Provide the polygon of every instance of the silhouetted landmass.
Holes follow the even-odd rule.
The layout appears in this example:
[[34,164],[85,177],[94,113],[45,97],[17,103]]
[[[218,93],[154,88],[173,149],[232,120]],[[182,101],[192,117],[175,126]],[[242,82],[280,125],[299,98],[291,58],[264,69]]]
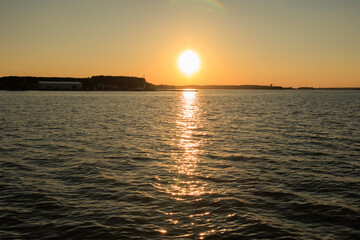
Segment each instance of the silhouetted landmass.
[[258,85],[188,85],[184,86],[164,85],[154,85],[157,91],[158,90],[171,90],[192,89],[234,89],[255,90],[360,90],[360,88],[323,88],[303,87],[296,88],[288,87],[275,86],[269,85],[270,86]]
[[306,87],[300,87],[296,89],[299,90],[360,90],[360,88],[355,87],[351,88],[352,87],[335,88],[322,88]]
[[5,90],[69,90],[67,85],[74,84],[79,84],[82,88],[74,88],[74,90],[89,90],[87,91],[96,90],[151,90],[153,87],[153,85],[146,82],[145,78],[132,77],[124,76],[94,76],[90,78],[77,78],[45,77],[27,77],[9,76],[0,78],[0,89]]
[[156,88],[158,90],[163,90],[182,89],[252,89],[257,90],[255,89],[264,90],[277,90],[290,89],[294,89],[292,88],[286,88],[279,86],[271,86],[251,85],[189,85],[183,86],[163,85],[157,85]]
[[360,90],[360,88],[322,88],[304,87],[296,88],[276,86],[268,85],[270,86],[254,85],[188,85],[184,86],[164,85],[156,85],[146,82],[145,78],[122,76],[105,76],[102,75],[98,76],[93,76],[89,78],[53,77],[35,77],[27,76],[23,77],[15,76],[0,77],[0,90],[74,90],[97,91],[154,91],[158,90],[163,91],[187,89],[238,89],[261,90]]
[[145,78],[132,77],[120,76],[94,76],[89,79],[83,82],[84,86],[84,89],[93,90],[146,90],[147,88],[147,83],[145,79]]

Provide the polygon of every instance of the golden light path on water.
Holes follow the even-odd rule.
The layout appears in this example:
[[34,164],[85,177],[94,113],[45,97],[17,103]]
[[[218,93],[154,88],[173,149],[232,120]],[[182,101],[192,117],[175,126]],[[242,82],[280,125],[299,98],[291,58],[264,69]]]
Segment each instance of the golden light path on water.
[[189,91],[184,91],[182,94],[181,105],[181,109],[178,115],[177,125],[179,130],[180,136],[178,144],[181,154],[179,155],[174,155],[174,159],[176,160],[178,173],[174,178],[174,183],[172,186],[171,194],[180,198],[183,196],[200,196],[205,193],[204,186],[197,180],[190,178],[183,179],[182,176],[190,176],[197,175],[197,168],[199,160],[198,155],[201,142],[194,137],[195,132],[199,127],[199,112],[197,92]]
[[[199,99],[198,92],[194,91],[183,91],[180,99],[179,110],[176,123],[177,138],[174,143],[178,151],[172,154],[172,157],[175,162],[174,170],[171,182],[164,191],[170,196],[172,200],[177,202],[191,205],[195,202],[203,200],[203,195],[213,193],[211,187],[200,177],[203,175],[199,169],[200,158],[199,158],[204,140],[200,137],[207,134],[203,132],[200,117],[201,113],[199,105]],[[191,229],[187,229],[188,233],[192,232],[193,235],[199,225],[209,224],[211,220],[211,214],[208,210],[200,211],[196,209],[186,217],[180,217],[175,208],[174,211],[165,213],[168,218],[168,222],[174,225],[181,225],[192,226]],[[212,234],[216,231],[210,227],[207,231],[198,232],[198,239],[202,239],[208,235]],[[167,234],[167,230],[165,227],[159,230],[163,234]],[[180,236],[181,237],[188,237],[192,234]]]

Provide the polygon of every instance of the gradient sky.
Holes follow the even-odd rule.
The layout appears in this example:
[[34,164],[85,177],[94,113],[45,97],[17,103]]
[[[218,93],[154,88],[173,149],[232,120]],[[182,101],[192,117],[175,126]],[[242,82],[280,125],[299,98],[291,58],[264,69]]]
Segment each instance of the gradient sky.
[[[360,87],[360,0],[178,0],[0,0],[0,76],[14,75],[87,77],[94,75],[112,75],[145,76],[148,82],[156,84],[225,84],[238,85],[247,84],[266,85],[270,84],[297,87],[305,86],[324,87]],[[190,78],[181,73],[177,66],[177,58],[185,49],[192,49],[200,55],[202,62],[201,70]]]

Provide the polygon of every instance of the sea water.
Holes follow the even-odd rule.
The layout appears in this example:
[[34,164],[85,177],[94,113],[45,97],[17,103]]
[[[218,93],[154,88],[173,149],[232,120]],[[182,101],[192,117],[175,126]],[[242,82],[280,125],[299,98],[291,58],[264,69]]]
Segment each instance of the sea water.
[[360,239],[360,91],[277,90],[200,90],[196,92],[76,92],[46,91],[0,92],[0,239],[261,239]]

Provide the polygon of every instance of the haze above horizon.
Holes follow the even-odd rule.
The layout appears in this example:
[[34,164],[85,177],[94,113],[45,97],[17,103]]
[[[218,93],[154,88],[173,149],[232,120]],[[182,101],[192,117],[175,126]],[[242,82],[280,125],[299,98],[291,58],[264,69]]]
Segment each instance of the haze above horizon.
[[[333,0],[303,1],[272,0],[255,0],[251,1],[239,0],[106,0],[102,1],[90,0],[2,0],[0,4],[0,76],[19,75],[35,76],[84,77],[98,75],[121,75],[146,77],[147,81],[156,84],[181,85],[278,85],[286,87],[360,87],[360,29],[357,25],[360,21],[360,1],[352,0],[339,1]],[[180,54],[187,49],[192,49],[201,57],[201,70],[190,77],[184,76],[178,68],[177,61]]]

